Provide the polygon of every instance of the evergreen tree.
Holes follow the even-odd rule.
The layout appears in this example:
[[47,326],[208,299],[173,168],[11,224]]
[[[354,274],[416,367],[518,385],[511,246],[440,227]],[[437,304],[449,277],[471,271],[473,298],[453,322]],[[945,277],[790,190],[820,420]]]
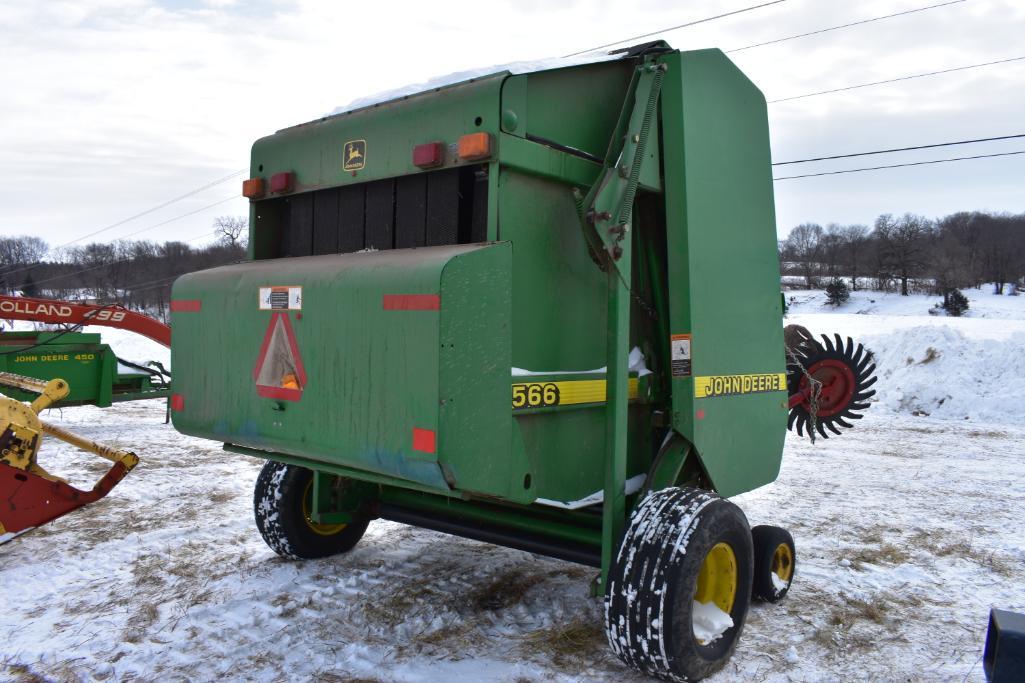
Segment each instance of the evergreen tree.
[[833,306],[838,306],[848,301],[850,297],[850,291],[845,281],[838,277],[834,277],[826,287],[827,303]]
[[969,303],[966,297],[958,289],[952,289],[945,293],[942,308],[946,311],[949,316],[960,317],[969,307]]

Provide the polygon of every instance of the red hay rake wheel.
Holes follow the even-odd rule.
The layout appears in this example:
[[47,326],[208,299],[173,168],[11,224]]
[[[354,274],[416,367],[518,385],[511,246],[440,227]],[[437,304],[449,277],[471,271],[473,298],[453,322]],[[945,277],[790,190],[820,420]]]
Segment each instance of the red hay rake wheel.
[[[798,435],[813,437],[813,427],[823,439],[829,437],[827,430],[837,435],[841,433],[838,427],[849,428],[853,426],[848,420],[861,419],[870,405],[867,401],[876,393],[871,387],[877,380],[872,353],[848,337],[845,342],[838,333],[833,340],[822,334],[822,344],[811,338],[804,340],[794,354],[799,365],[791,363],[789,367],[788,385],[790,392],[790,409],[788,428],[797,431]],[[819,393],[816,402],[813,391],[815,382],[819,383]]]

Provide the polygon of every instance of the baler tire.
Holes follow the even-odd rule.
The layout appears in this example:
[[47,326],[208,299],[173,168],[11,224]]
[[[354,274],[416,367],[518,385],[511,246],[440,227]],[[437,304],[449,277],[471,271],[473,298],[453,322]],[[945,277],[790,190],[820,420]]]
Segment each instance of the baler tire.
[[263,467],[257,479],[254,494],[254,514],[258,530],[269,547],[282,557],[295,560],[324,558],[349,551],[356,545],[365,532],[369,522],[369,518],[363,517],[341,526],[336,532],[327,533],[315,531],[315,526],[307,519],[304,507],[304,497],[308,495],[314,473],[309,469],[268,460]]
[[[752,536],[754,551],[754,575],[752,593],[756,600],[772,603],[780,602],[787,594],[792,583],[796,566],[796,553],[792,535],[785,529],[775,526],[761,525],[752,528]],[[785,585],[781,589],[773,579],[773,575]]]
[[[698,680],[719,671],[732,656],[742,631],[750,603],[753,569],[752,542],[749,524],[740,508],[712,493],[695,488],[683,487],[654,491],[636,506],[610,568],[605,595],[606,634],[612,649],[628,666],[671,681]],[[699,640],[694,630],[694,607],[702,568],[724,545],[732,552],[732,605],[727,605],[733,625],[707,643]]]

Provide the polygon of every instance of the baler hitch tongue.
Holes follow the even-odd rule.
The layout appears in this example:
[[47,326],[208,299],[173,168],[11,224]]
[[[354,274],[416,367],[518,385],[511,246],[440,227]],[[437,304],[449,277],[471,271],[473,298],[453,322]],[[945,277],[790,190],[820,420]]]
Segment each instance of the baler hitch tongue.
[[[39,419],[40,412],[68,395],[69,387],[63,379],[45,381],[8,373],[0,373],[0,385],[40,394],[30,405],[0,394],[0,545],[23,533],[105,496],[139,462],[136,454],[100,444]],[[50,474],[37,463],[37,456],[44,433],[113,462],[113,467],[88,491],[76,489],[60,478]]]

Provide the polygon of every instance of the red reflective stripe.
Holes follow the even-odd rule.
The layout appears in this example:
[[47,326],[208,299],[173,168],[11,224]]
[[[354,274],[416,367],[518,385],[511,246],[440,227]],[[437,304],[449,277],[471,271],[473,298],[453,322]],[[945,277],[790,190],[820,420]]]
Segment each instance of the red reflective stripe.
[[180,412],[184,410],[184,396],[180,394],[174,393],[171,397],[171,409],[176,412]]
[[259,396],[269,398],[292,401],[299,401],[302,396],[302,391],[297,389],[257,385],[257,392]]
[[435,294],[387,294],[383,296],[383,306],[384,310],[440,310],[440,296]]
[[417,428],[413,428],[413,441],[412,446],[414,450],[432,454],[436,452],[436,434],[434,431]]
[[199,312],[201,309],[201,300],[172,300],[170,306],[171,312]]

